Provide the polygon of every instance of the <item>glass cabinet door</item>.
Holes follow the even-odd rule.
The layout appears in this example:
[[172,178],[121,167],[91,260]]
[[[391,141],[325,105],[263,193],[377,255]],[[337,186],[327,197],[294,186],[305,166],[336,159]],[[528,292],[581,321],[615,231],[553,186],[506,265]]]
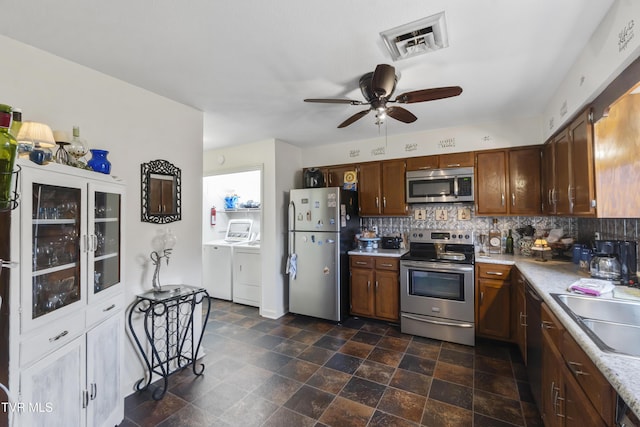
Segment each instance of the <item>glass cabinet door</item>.
[[46,180],[28,182],[31,187],[32,193],[30,209],[26,209],[23,218],[30,222],[30,237],[31,245],[23,245],[27,250],[31,250],[31,266],[24,266],[29,270],[31,279],[31,290],[25,295],[24,302],[28,304],[30,316],[26,319],[29,324],[43,324],[48,320],[39,320],[49,313],[62,311],[66,307],[84,299],[82,274],[83,268],[83,252],[82,241],[84,232],[83,221],[83,186],[74,187]]
[[90,184],[89,207],[89,212],[92,216],[89,226],[92,242],[89,254],[89,282],[92,286],[92,292],[89,298],[118,285],[121,281],[121,225],[122,195],[116,190],[111,190],[99,185]]

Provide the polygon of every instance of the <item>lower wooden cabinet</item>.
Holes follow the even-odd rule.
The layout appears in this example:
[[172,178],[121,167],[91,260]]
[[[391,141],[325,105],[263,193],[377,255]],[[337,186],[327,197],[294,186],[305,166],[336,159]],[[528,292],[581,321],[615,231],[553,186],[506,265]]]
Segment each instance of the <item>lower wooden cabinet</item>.
[[546,427],[574,427],[602,427],[615,425],[616,394],[612,387],[570,335],[550,311],[546,305],[542,303],[542,403],[541,414]]
[[392,321],[399,322],[399,258],[394,258],[371,256],[362,256],[356,255],[350,257],[350,314],[355,315]]
[[476,335],[501,340],[510,340],[512,324],[511,295],[511,272],[512,266],[507,265],[484,263],[477,263],[476,268]]

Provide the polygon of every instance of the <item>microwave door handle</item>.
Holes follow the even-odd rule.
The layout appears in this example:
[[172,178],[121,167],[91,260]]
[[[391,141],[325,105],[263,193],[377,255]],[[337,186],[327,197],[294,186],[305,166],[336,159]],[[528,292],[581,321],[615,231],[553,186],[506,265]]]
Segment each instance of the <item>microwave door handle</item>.
[[454,190],[453,195],[457,197],[459,192],[458,177],[454,177]]

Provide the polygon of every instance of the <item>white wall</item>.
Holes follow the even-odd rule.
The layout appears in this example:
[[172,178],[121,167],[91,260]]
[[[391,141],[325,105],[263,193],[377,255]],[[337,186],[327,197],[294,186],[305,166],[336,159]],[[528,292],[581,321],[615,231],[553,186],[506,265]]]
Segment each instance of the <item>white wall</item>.
[[636,0],[618,0],[613,5],[594,33],[555,93],[543,115],[543,123],[544,139],[546,139],[558,130],[562,128],[565,123],[581,110],[598,95],[629,65],[640,55],[640,2]]
[[354,163],[370,161],[479,150],[540,144],[543,142],[540,118],[521,118],[516,120],[502,121],[498,120],[490,123],[484,123],[405,134],[378,138],[324,146],[305,148],[302,153],[304,167]]
[[[22,108],[24,120],[41,121],[56,129],[71,131],[73,125],[79,125],[83,136],[91,147],[107,149],[112,166],[112,174],[124,179],[127,184],[124,237],[126,241],[123,251],[125,266],[123,274],[127,301],[133,301],[135,294],[151,288],[149,254],[151,250],[151,239],[161,226],[140,222],[140,164],[155,159],[167,160],[182,169],[182,220],[168,225],[178,238],[169,266],[163,265],[162,282],[201,285],[202,132],[203,120],[201,112],[121,81],[7,38],[0,36],[0,51],[5,59],[0,70],[0,102]],[[143,369],[130,342],[127,339],[123,385],[127,394],[131,393],[133,383],[142,376]]]
[[262,271],[262,297],[260,315],[271,318],[277,318],[286,313],[285,299],[288,292],[286,286],[287,278],[284,274],[284,261],[286,257],[286,211],[288,204],[288,190],[295,186],[295,177],[302,167],[300,149],[279,141],[270,139],[243,145],[206,151],[203,156],[204,176],[208,175],[261,165],[263,171],[261,239]]

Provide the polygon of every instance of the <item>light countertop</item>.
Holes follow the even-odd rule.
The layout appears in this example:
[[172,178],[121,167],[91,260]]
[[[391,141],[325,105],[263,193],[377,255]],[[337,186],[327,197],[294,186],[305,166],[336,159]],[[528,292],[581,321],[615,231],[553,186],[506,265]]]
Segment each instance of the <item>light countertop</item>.
[[[545,262],[536,261],[532,258],[509,255],[492,255],[488,257],[476,256],[476,263],[487,263],[515,265],[529,283],[535,288],[539,295],[563,325],[603,374],[636,415],[640,416],[640,358],[603,352],[551,296],[550,293],[568,293],[567,289],[569,285],[581,278],[589,277],[587,273],[581,272],[576,264],[569,262],[552,260]],[[611,294],[607,294],[599,298],[612,298]]]
[[348,252],[348,255],[374,256],[389,257],[400,257],[409,251],[406,249],[385,249],[380,248],[374,249],[369,251],[356,249]]

